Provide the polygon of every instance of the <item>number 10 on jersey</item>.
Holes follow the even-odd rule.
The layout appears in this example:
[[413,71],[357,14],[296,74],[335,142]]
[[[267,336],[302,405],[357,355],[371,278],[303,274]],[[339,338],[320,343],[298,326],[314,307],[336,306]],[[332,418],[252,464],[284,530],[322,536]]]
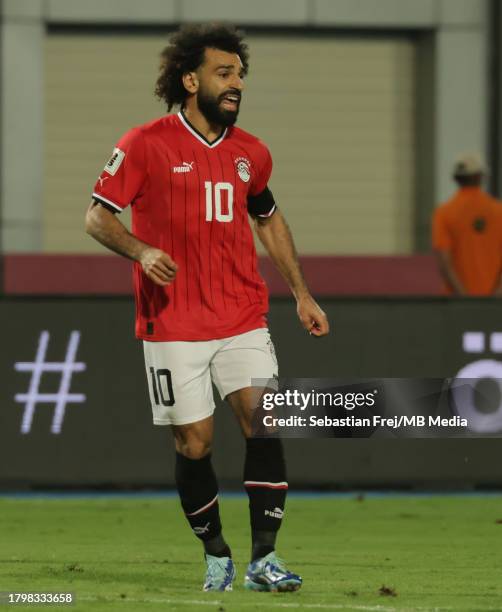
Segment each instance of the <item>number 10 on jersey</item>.
[[[206,221],[212,221],[214,216],[214,220],[221,222],[231,222],[233,219],[233,184],[226,182],[219,182],[214,185],[209,181],[205,181],[206,205]],[[222,213],[222,192],[226,192],[228,209],[227,213]]]

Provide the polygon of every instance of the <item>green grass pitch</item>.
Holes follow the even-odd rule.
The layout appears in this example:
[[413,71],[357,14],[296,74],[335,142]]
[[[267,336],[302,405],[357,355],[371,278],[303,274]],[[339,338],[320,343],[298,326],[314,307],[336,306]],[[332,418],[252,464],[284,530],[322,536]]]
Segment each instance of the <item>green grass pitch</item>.
[[[232,593],[202,593],[204,567],[200,545],[189,529],[174,497],[40,499],[36,498],[0,498],[0,591],[70,591],[76,593],[77,603],[68,609],[82,611],[204,611],[355,610],[391,611],[396,610],[502,610],[502,496],[384,497],[332,497],[310,498],[292,496],[288,501],[285,523],[279,537],[278,552],[293,570],[303,575],[304,585],[300,592],[277,594],[247,592],[241,587],[249,552],[247,499],[222,496],[221,505],[225,534],[232,547],[239,574]],[[9,606],[24,609],[28,606]]]

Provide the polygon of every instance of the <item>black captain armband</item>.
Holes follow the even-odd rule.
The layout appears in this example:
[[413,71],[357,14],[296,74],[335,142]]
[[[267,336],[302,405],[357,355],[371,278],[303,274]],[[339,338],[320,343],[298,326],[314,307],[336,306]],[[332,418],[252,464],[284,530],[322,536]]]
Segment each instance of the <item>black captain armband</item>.
[[274,213],[277,207],[272,192],[267,186],[260,194],[248,197],[248,212],[252,217],[268,218]]

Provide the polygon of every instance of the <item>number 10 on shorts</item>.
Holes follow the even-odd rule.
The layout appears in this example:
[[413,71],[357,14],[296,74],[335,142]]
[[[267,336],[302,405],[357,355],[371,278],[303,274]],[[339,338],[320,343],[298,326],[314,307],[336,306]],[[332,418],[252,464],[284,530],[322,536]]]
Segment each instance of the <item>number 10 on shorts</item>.
[[153,367],[149,367],[150,375],[150,382],[154,399],[157,406],[163,405],[164,406],[174,406],[175,401],[172,384],[171,370],[167,369],[156,369]]

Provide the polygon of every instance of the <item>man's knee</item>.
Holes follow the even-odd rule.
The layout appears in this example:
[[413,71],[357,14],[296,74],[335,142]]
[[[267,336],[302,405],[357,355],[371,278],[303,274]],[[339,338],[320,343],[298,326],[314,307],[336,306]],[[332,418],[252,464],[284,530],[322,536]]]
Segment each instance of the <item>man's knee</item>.
[[211,449],[211,436],[206,432],[195,429],[185,429],[182,431],[175,432],[175,441],[176,451],[188,458],[193,459],[200,459],[210,453]]
[[213,421],[211,417],[202,421],[178,426],[173,426],[173,432],[175,440],[176,451],[188,458],[193,459],[200,459],[210,453],[213,433]]
[[210,453],[211,449],[211,443],[208,441],[195,438],[181,441],[176,440],[176,451],[188,458],[193,459],[200,459]]

